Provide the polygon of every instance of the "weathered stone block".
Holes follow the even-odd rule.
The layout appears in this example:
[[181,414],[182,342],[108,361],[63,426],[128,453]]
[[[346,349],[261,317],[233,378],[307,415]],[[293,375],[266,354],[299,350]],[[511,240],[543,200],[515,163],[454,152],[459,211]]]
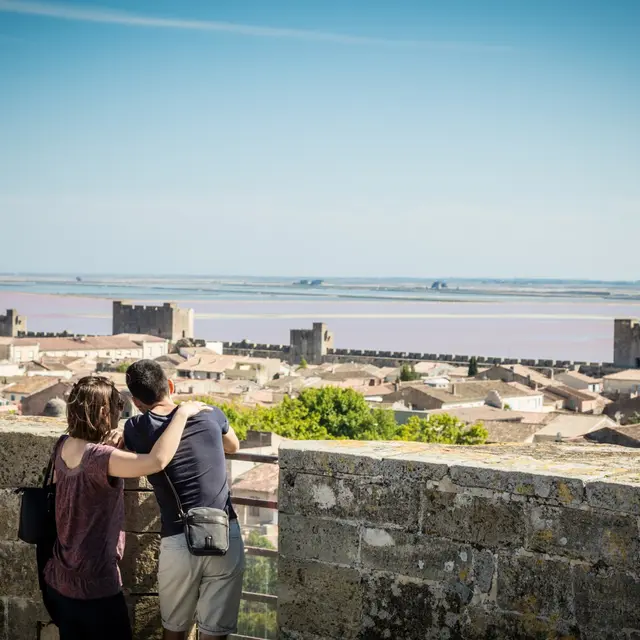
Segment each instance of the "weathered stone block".
[[333,638],[356,639],[359,630],[362,608],[361,576],[355,569],[323,564],[315,562],[281,558],[279,564],[278,609],[278,626],[285,631],[307,633]]
[[574,605],[572,595],[572,584],[571,567],[569,563],[546,558],[540,555],[532,556],[525,555],[513,556],[501,552],[498,557],[497,586],[497,602],[500,609],[538,616],[551,617],[572,621],[574,614]]
[[367,522],[377,524],[393,524],[409,531],[417,531],[419,527],[421,485],[414,482],[397,482],[387,483],[365,482],[360,485],[358,495],[358,511],[357,516]]
[[125,511],[125,527],[127,531],[138,533],[159,533],[161,529],[160,511],[153,492],[143,491],[125,491],[124,497]]
[[585,560],[592,562],[603,561],[607,564],[619,565],[631,567],[640,565],[640,542],[638,538],[638,525],[635,517],[606,511],[563,508],[544,506],[533,506],[528,511],[527,547],[533,550]]
[[159,600],[157,596],[132,596],[128,598],[128,603],[133,629],[133,635],[136,640],[161,640],[162,636],[162,625],[159,604]]
[[52,623],[42,624],[40,631],[39,640],[59,640],[59,634],[58,629],[56,625]]
[[11,489],[0,489],[0,540],[17,540],[21,499],[20,495]]
[[475,587],[483,593],[490,593],[493,582],[496,568],[496,558],[492,552],[488,550],[475,550],[473,554],[473,578]]
[[424,494],[423,531],[429,534],[491,548],[520,546],[524,543],[525,523],[523,504],[504,500],[500,498],[485,498],[462,493],[450,493],[427,489]]
[[635,474],[624,477],[617,477],[615,482],[611,481],[601,481],[589,483],[586,488],[587,501],[592,507],[608,509],[632,514],[636,515],[640,515],[640,474]]
[[160,536],[155,534],[139,534],[127,533],[125,552],[121,565],[123,584],[132,594],[148,594],[157,592],[157,571],[160,542]]
[[0,594],[21,598],[39,599],[40,593],[38,585],[37,568],[35,553],[35,547],[19,541],[0,541]]
[[461,610],[460,596],[453,590],[405,577],[374,573],[365,577],[362,625],[359,640],[411,640],[419,638],[459,638],[459,614]]
[[280,472],[279,509],[280,513],[339,518],[347,519],[353,516],[357,509],[357,499],[359,479],[354,477],[342,478],[328,477],[303,473],[287,469]]
[[18,430],[0,428],[0,488],[13,488],[33,486],[39,486],[42,482],[45,470],[55,444],[62,432],[49,428],[22,428]]
[[452,481],[460,486],[482,488],[525,496],[535,496],[559,502],[563,504],[580,504],[584,498],[584,482],[580,479],[538,473],[534,474],[515,470],[502,470],[480,466],[452,465],[449,472]]
[[17,639],[22,640],[40,640],[41,636],[40,632],[43,626],[47,625],[50,619],[40,598],[31,600],[23,598],[11,597],[7,599],[7,638],[13,640]]
[[323,475],[348,475],[371,476],[381,475],[388,478],[409,474],[416,474],[425,479],[441,479],[447,472],[448,466],[432,452],[429,446],[422,443],[388,442],[340,441],[340,450],[336,451],[336,441],[317,442],[291,441],[282,443],[279,452],[279,462],[281,469],[288,469]]
[[329,517],[352,520],[362,520],[366,522],[378,524],[390,524],[413,530],[418,528],[421,485],[417,483],[389,483],[382,480],[363,477],[349,476],[345,477],[321,476],[287,470],[281,474],[280,511],[286,513],[317,517]]
[[465,608],[461,616],[461,633],[459,637],[465,640],[578,640],[585,638],[572,623],[554,618],[547,619],[528,614],[524,615],[520,614],[503,612],[491,607],[484,607],[474,606]]
[[125,479],[125,491],[153,491],[153,487],[146,477],[142,477],[138,478],[131,478]]
[[279,549],[282,556],[294,558],[319,560],[323,562],[345,564],[359,563],[360,532],[360,526],[335,521],[281,514],[279,518]]
[[634,577],[611,568],[602,569],[583,567],[574,567],[574,584],[576,616],[579,626],[598,629],[640,629],[640,580]]
[[287,630],[281,630],[278,636],[279,640],[333,640],[327,636],[319,636],[319,635],[302,632],[299,632]]
[[362,566],[367,569],[392,573],[424,580],[440,581],[450,583],[460,582],[473,587],[472,561],[474,551],[469,545],[424,535],[384,529],[365,528],[362,535],[361,552]]

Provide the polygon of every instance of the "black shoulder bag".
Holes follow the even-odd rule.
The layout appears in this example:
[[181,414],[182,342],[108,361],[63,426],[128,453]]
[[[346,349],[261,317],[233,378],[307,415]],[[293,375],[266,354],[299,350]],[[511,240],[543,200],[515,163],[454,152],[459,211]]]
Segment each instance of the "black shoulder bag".
[[53,481],[53,471],[55,460],[59,447],[67,436],[61,436],[55,445],[47,466],[42,486],[25,488],[18,490],[22,494],[18,535],[20,540],[36,546],[36,556],[39,586],[42,593],[44,604],[52,620],[56,622],[55,612],[48,598],[46,584],[44,580],[44,570],[47,563],[53,556],[53,551],[57,536],[55,510],[56,485]]
[[225,510],[209,507],[195,507],[184,512],[179,496],[165,471],[165,477],[174,495],[178,509],[179,516],[182,521],[188,548],[190,553],[195,556],[225,555],[229,547],[229,516]]

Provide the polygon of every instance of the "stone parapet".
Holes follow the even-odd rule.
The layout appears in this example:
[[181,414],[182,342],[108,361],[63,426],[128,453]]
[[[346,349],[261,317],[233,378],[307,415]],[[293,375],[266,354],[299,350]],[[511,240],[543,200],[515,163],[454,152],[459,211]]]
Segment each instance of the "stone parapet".
[[552,445],[462,447],[399,443],[323,442],[286,442],[280,448],[280,512],[279,623],[281,638],[293,640],[408,640],[430,638],[477,640],[488,638],[620,640],[640,637],[640,546],[638,529],[640,512],[640,453],[616,447],[591,445]]

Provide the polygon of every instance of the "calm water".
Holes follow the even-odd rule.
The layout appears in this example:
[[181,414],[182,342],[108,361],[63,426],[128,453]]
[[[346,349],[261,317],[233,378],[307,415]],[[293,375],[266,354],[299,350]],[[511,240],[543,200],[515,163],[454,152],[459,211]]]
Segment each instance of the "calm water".
[[[104,296],[137,299],[143,302],[175,299],[196,309],[196,336],[216,340],[240,340],[245,338],[255,342],[288,343],[290,328],[310,327],[313,321],[326,321],[334,332],[336,347],[530,358],[551,358],[596,361],[612,360],[613,321],[615,317],[640,316],[640,302],[574,299],[518,298],[488,300],[478,297],[456,301],[314,298],[294,295],[274,298],[252,292],[236,293],[220,292],[214,296],[188,296],[182,287],[172,291],[145,290],[144,295],[125,286],[127,293],[110,284]],[[95,290],[88,291],[89,296],[54,295],[47,293],[24,293],[29,287],[14,287],[0,291],[0,309],[13,308],[28,316],[28,328],[34,331],[63,331],[105,334],[111,333],[111,300],[97,297]],[[60,293],[79,292],[72,284],[58,286]]]

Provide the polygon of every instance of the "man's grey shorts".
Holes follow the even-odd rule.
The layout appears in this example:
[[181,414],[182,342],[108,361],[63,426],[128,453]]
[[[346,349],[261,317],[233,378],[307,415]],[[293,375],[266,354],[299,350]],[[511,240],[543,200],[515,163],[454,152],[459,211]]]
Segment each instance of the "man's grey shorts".
[[161,544],[158,573],[160,606],[163,626],[166,630],[179,632],[190,630],[195,618],[200,631],[210,635],[224,635],[236,632],[245,562],[243,542],[237,520],[231,520],[230,525],[230,542],[228,552],[223,556],[195,556],[189,553],[184,534],[163,538]]

